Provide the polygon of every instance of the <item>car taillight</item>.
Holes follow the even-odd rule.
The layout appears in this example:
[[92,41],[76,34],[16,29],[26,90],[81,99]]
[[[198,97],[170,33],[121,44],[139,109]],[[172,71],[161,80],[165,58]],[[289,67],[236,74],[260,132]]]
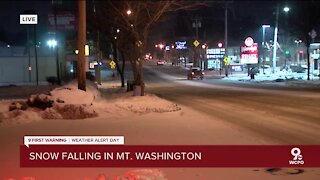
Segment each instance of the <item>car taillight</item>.
[[190,73],[193,75],[194,75],[194,72]]
[[203,72],[200,74],[205,75],[205,73]]

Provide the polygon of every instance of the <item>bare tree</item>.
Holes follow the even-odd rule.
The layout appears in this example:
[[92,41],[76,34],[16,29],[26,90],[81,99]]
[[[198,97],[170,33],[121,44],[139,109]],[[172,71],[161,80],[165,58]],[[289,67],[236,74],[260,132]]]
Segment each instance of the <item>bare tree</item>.
[[100,22],[110,25],[119,29],[127,33],[126,39],[127,39],[126,43],[129,48],[125,58],[129,60],[132,66],[134,75],[134,84],[141,87],[141,91],[139,95],[143,96],[145,86],[144,82],[143,65],[144,60],[143,57],[146,51],[147,42],[149,35],[151,26],[161,18],[164,15],[169,12],[173,11],[184,10],[192,10],[196,9],[201,6],[208,4],[205,2],[191,1],[176,1],[171,0],[167,1],[107,1],[100,5],[99,7],[105,10],[100,12],[106,12],[108,17]]

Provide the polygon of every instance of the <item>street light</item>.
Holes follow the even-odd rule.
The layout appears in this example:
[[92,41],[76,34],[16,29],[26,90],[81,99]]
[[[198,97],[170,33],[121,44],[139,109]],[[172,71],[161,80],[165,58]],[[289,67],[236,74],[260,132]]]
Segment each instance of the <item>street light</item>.
[[55,48],[57,45],[56,52],[56,61],[57,77],[57,84],[60,85],[60,69],[59,58],[59,54],[58,50],[57,41],[55,39],[51,39],[47,41],[47,45],[51,48]]
[[51,48],[51,47],[54,48],[57,46],[57,41],[53,39],[47,41],[47,45]]
[[[273,53],[273,57],[272,62],[273,66],[272,67],[272,72],[275,73],[276,65],[276,59],[277,47],[277,43],[278,27],[279,11],[279,6],[277,6],[276,15],[275,29],[274,34],[274,38]],[[289,7],[285,7],[284,6],[283,11],[287,13],[290,9]]]
[[264,70],[265,56],[265,29],[270,27],[270,25],[262,25],[263,30],[262,43],[262,49],[263,47],[262,51],[263,57],[262,56],[263,60],[262,58],[263,68],[262,67],[263,70],[263,74],[265,74]]
[[290,10],[290,8],[288,7],[284,7],[283,10],[285,12],[289,12]]
[[222,42],[218,43],[218,47],[220,48],[224,45],[221,43]]
[[126,14],[127,12],[127,15],[131,15],[132,11],[131,10],[127,10]]
[[263,36],[261,37],[263,37],[262,41],[262,45],[266,44],[265,43],[265,30],[266,28],[270,28],[270,25],[262,25],[263,31]]

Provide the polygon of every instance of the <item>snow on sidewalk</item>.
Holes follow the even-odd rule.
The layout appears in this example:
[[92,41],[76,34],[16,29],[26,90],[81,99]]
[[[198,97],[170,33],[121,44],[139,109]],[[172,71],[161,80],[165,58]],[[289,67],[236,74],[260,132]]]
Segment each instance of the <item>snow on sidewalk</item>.
[[[91,82],[87,82],[87,91],[78,90],[76,82],[72,82],[64,86],[59,87],[51,91],[48,95],[42,94],[31,95],[28,101],[22,100],[10,100],[0,101],[0,125],[8,125],[19,124],[32,121],[46,119],[82,119],[107,116],[122,117],[125,115],[129,116],[133,113],[143,114],[153,112],[161,113],[166,112],[171,112],[181,110],[181,109],[178,105],[151,94],[147,94],[144,96],[132,96],[132,92],[123,92],[120,87],[115,87],[113,86],[106,91],[104,91],[107,95],[102,96],[97,86]],[[119,92],[112,92],[112,89],[115,89]],[[39,107],[34,107],[33,104],[38,105]],[[26,105],[28,107],[21,108]],[[40,107],[39,102],[42,103]],[[12,106],[15,108],[8,108]]]

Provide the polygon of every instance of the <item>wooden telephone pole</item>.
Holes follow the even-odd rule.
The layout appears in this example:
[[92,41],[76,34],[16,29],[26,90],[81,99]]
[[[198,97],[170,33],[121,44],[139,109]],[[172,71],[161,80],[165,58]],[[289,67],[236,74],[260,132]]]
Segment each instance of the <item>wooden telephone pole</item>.
[[78,11],[79,15],[78,26],[78,48],[79,52],[78,54],[77,71],[78,85],[78,89],[85,91],[86,91],[86,79],[85,60],[85,52],[84,52],[86,40],[86,1],[84,0],[78,0]]

